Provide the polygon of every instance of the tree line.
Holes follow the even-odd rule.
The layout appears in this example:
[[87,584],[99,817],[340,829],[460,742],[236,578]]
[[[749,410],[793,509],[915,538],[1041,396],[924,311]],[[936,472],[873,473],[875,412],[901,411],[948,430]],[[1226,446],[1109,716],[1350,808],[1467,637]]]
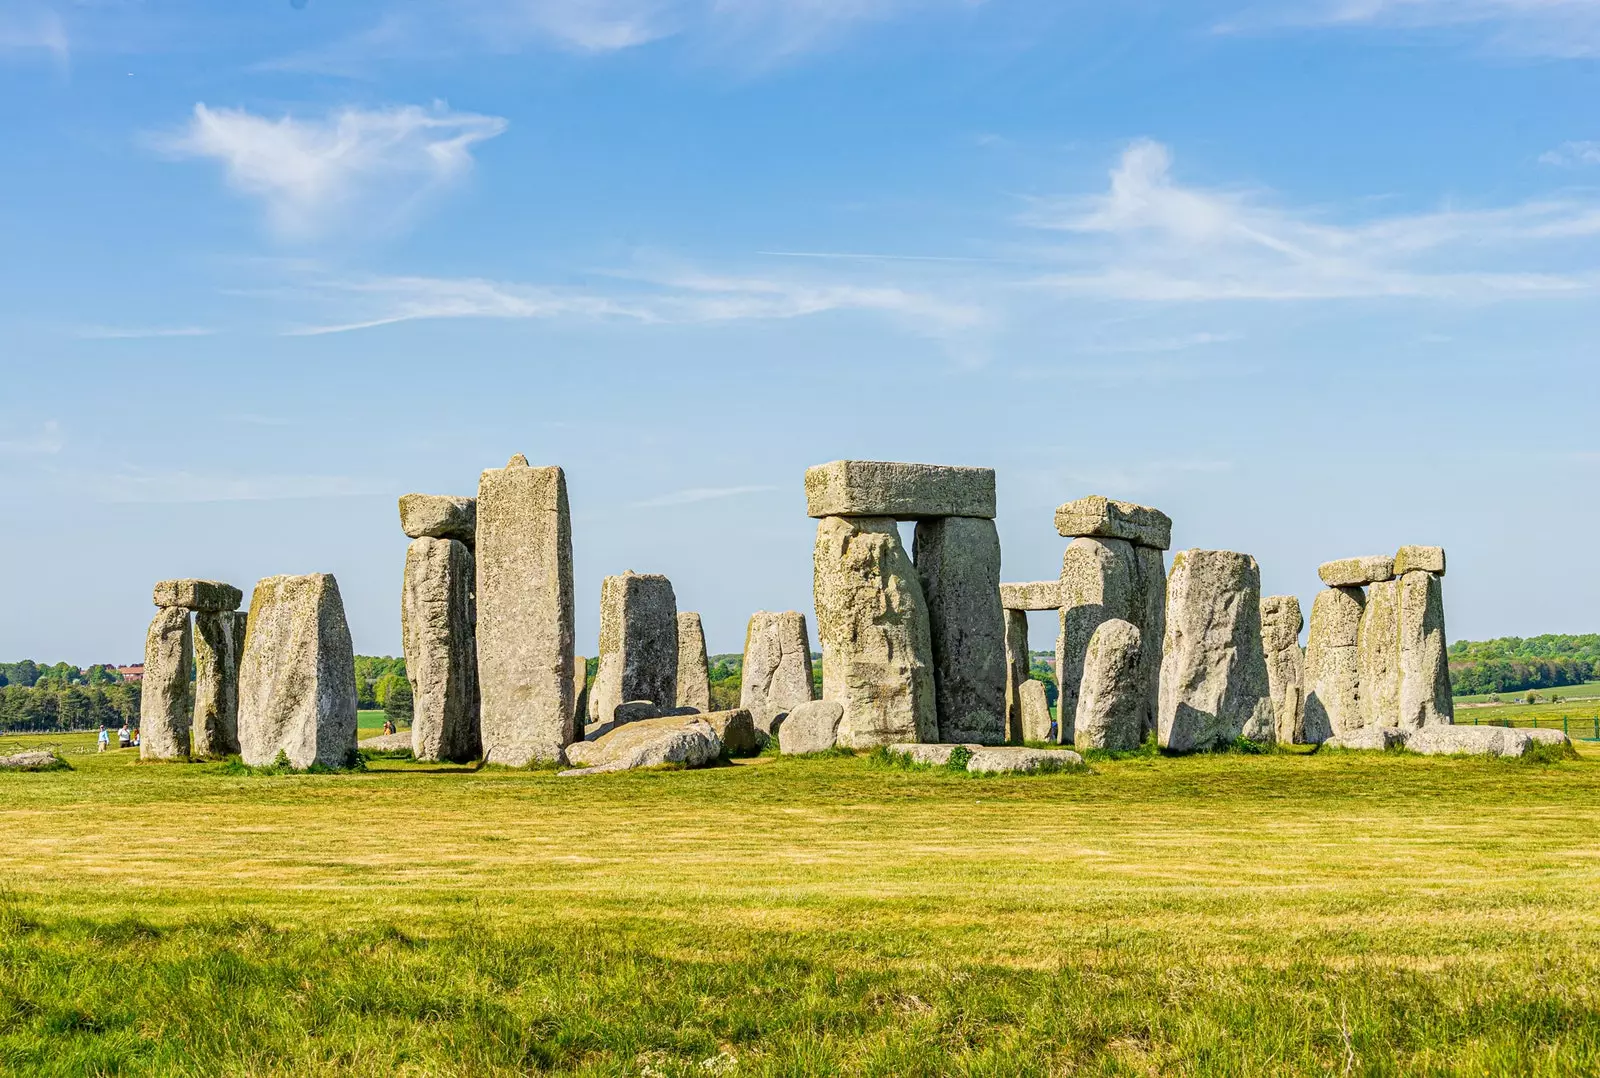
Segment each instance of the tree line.
[[1457,641],[1449,647],[1449,665],[1453,694],[1458,695],[1501,693],[1579,685],[1593,679],[1600,664],[1600,634],[1548,634],[1531,638],[1507,637],[1484,641]]

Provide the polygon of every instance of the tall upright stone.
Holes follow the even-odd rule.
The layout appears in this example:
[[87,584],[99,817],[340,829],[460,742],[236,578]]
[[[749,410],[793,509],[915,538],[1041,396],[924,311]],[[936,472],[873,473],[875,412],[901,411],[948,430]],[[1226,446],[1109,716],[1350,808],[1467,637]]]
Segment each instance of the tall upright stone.
[[676,706],[691,707],[702,713],[711,713],[708,655],[701,617],[697,612],[681,612],[677,614],[678,659],[676,685]]
[[1277,741],[1288,744],[1306,744],[1304,713],[1305,682],[1304,657],[1299,645],[1299,635],[1304,625],[1298,598],[1294,596],[1268,596],[1261,600],[1262,634],[1269,682],[1276,720]]
[[1372,583],[1368,590],[1358,629],[1359,699],[1362,726],[1398,728],[1400,720],[1401,644],[1400,635],[1400,582],[1392,579]]
[[415,538],[408,548],[403,579],[401,611],[403,651],[413,693],[412,748],[417,760],[465,762],[477,758],[481,751],[478,705],[474,596],[474,559],[467,546],[458,539],[426,537]]
[[1103,622],[1117,618],[1137,625],[1143,621],[1144,597],[1134,546],[1127,540],[1114,538],[1075,537],[1065,550],[1060,580],[1060,607],[1056,657],[1058,742],[1074,744],[1074,724],[1087,647],[1094,632]]
[[587,664],[587,658],[583,656],[575,656],[573,670],[573,691],[574,695],[573,714],[574,730],[581,735],[589,717],[589,684]]
[[1313,599],[1304,668],[1306,692],[1304,707],[1304,734],[1306,743],[1315,743],[1353,733],[1362,727],[1359,644],[1359,626],[1366,603],[1365,594],[1359,586],[1326,587]]
[[1022,740],[1026,742],[1049,742],[1050,736],[1051,718],[1046,687],[1043,682],[1030,678],[1021,684],[1018,691],[1022,716]]
[[234,611],[202,611],[194,617],[195,703],[194,707],[192,753],[197,756],[212,758],[237,754],[240,750],[238,731],[238,675],[244,640],[244,614]]
[[1141,740],[1156,734],[1158,725],[1160,674],[1162,655],[1157,643],[1165,637],[1168,574],[1162,548],[1139,545],[1134,547],[1136,592],[1142,607],[1135,612],[1140,615],[1131,620],[1140,631],[1142,641],[1148,642],[1141,649],[1141,676],[1145,691]]
[[1120,619],[1110,619],[1097,626],[1087,648],[1074,723],[1074,744],[1080,750],[1132,751],[1138,748],[1143,738],[1144,714],[1147,702],[1142,660],[1143,644],[1140,630],[1130,622]]
[[602,580],[598,671],[591,695],[591,722],[611,722],[617,705],[631,701],[650,701],[665,709],[676,705],[679,633],[675,594],[668,578],[658,574],[627,573],[606,577]]
[[1006,739],[1006,670],[1005,619],[1000,597],[1001,547],[993,519],[950,516],[920,520],[915,527],[914,561],[928,609],[940,742],[948,743],[1002,744]]
[[[1437,574],[1424,570],[1412,570],[1400,575],[1399,614],[1401,682],[1399,704],[1399,726],[1404,729],[1419,729],[1424,726],[1453,723],[1452,687],[1449,674],[1441,580]],[[1440,551],[1437,562],[1442,571],[1444,554]]]
[[1021,687],[1031,676],[1031,656],[1029,648],[1029,630],[1026,610],[1007,608],[1005,612],[1006,690],[1006,732],[1008,741],[1021,744],[1026,738],[1023,722]]
[[559,762],[566,747],[580,736],[573,705],[574,614],[571,523],[564,472],[558,467],[533,468],[520,453],[503,468],[483,471],[476,505],[477,649],[483,754],[486,762],[520,767],[536,761]]
[[272,765],[281,751],[295,769],[314,766],[349,767],[356,762],[357,697],[351,639],[337,583],[331,574],[268,577],[257,583],[250,606],[249,629],[239,670],[239,734],[242,760],[252,766]]
[[147,631],[140,711],[140,757],[149,760],[187,759],[191,752],[192,690],[193,645],[189,609],[170,606],[159,608]]
[[1162,747],[1176,752],[1224,747],[1240,737],[1269,744],[1275,737],[1275,719],[1261,634],[1259,569],[1253,556],[1229,551],[1187,550],[1174,555],[1167,593],[1166,628],[1160,677],[1159,741]]
[[932,670],[932,649],[926,602],[915,567],[903,548],[893,517],[826,517],[820,520],[814,554],[814,592],[823,662],[823,698],[837,701],[846,709],[837,734],[842,747],[865,748],[902,742],[935,742],[939,735]]
[[758,611],[749,618],[742,659],[740,708],[750,711],[758,736],[770,736],[789,712],[815,698],[814,676],[810,641],[804,614],[797,611],[774,612]]

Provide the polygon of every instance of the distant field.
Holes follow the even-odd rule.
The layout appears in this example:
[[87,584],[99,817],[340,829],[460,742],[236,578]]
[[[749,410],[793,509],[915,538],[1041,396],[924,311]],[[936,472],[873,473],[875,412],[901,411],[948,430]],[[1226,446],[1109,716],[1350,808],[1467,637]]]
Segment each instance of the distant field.
[[1600,698],[1585,699],[1532,705],[1508,704],[1456,708],[1455,721],[1459,724],[1486,724],[1522,726],[1538,726],[1542,728],[1566,729],[1570,737],[1592,739],[1600,737],[1595,724],[1600,721]]
[[[1580,685],[1566,686],[1550,689],[1542,689],[1532,690],[1542,699],[1547,699],[1553,694],[1566,698],[1589,698],[1600,699],[1600,681],[1590,681]],[[1486,703],[1491,695],[1499,695],[1502,701],[1508,702],[1524,698],[1528,690],[1496,694],[1482,694],[1459,696],[1453,698],[1456,703]]]

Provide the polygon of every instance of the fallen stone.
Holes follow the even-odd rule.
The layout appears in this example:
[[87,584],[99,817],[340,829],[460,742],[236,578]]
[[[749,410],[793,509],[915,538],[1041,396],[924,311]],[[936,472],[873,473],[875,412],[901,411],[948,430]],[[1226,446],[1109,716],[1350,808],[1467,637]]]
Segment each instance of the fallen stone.
[[473,555],[459,539],[424,537],[415,539],[408,548],[403,577],[401,612],[402,642],[407,674],[413,689],[412,749],[417,760],[462,762],[478,758],[482,751],[478,707]]
[[845,714],[838,731],[838,744],[848,748],[866,748],[906,741],[931,742],[939,739],[927,605],[914,565],[905,553],[893,518],[849,518],[833,516],[820,520],[814,554],[814,592],[823,658],[823,696],[843,704]]
[[1566,734],[1559,730],[1540,728],[1529,728],[1523,730],[1535,743],[1571,746],[1570,738]]
[[742,660],[740,706],[750,711],[758,734],[764,738],[771,735],[783,718],[795,708],[812,700],[814,695],[813,666],[805,615],[796,611],[775,612],[758,611],[749,619]]
[[1165,551],[1170,547],[1171,521],[1167,515],[1155,509],[1130,503],[1112,500],[1096,495],[1063,504],[1055,511],[1055,522],[1059,535],[1070,538],[1089,537],[1124,540],[1139,545]]
[[888,747],[888,752],[905,757],[914,764],[941,767],[948,765],[957,749],[964,749],[970,754],[985,747],[977,744],[958,744],[936,743],[925,744],[911,743],[898,743]]
[[1186,752],[1226,747],[1239,737],[1270,744],[1275,738],[1275,720],[1261,635],[1259,569],[1253,556],[1229,551],[1189,550],[1175,554],[1168,584],[1165,637],[1160,678],[1159,744],[1167,750]]
[[1446,724],[1437,724],[1402,732],[1407,750],[1424,755],[1479,755],[1509,757],[1523,756],[1537,743],[1531,730],[1490,726],[1465,726]]
[[678,624],[675,594],[669,579],[659,574],[637,574],[630,571],[602,580],[598,671],[591,693],[591,721],[608,722],[617,706],[627,701],[652,700],[671,707],[677,696],[678,646]]
[[398,750],[413,751],[412,733],[408,730],[385,735],[380,735],[360,740],[357,749],[377,751],[394,751]]
[[235,611],[201,612],[195,614],[193,644],[195,665],[192,754],[200,757],[219,758],[238,753],[238,670],[244,639],[245,614]]
[[0,770],[24,772],[38,772],[60,770],[71,770],[70,764],[54,750],[25,750],[20,752],[0,757]]
[[1305,743],[1315,744],[1333,737],[1342,737],[1361,728],[1360,695],[1359,625],[1366,602],[1364,591],[1355,587],[1327,588],[1317,594],[1312,607],[1304,666],[1306,691],[1303,718]]
[[1008,742],[1019,743],[1025,739],[1021,694],[1021,686],[1030,679],[1032,658],[1029,647],[1027,611],[1017,609],[1006,609],[1005,614],[1006,687],[1006,733]]
[[1298,640],[1304,624],[1298,597],[1285,595],[1265,597],[1261,602],[1262,635],[1270,689],[1275,715],[1277,741],[1286,744],[1306,744],[1304,704],[1306,675],[1304,656]]
[[410,493],[399,498],[399,508],[402,530],[410,539],[429,538],[455,540],[471,547],[475,544],[477,501],[474,497]]
[[1373,555],[1335,560],[1319,566],[1318,575],[1322,582],[1331,587],[1347,587],[1364,586],[1393,579],[1395,575],[1395,559],[1386,555]]
[[991,519],[953,516],[919,521],[915,527],[914,560],[928,609],[939,735],[940,741],[956,743],[1002,744],[1006,742],[1006,675],[1005,614],[1000,602],[1001,547],[995,524]]
[[676,702],[678,706],[686,706],[709,714],[711,707],[708,658],[701,616],[694,612],[679,612],[677,616],[677,649]]
[[1403,745],[1405,741],[1404,733],[1397,728],[1391,727],[1360,727],[1337,736],[1330,737],[1322,742],[1324,746],[1352,750],[1376,750],[1380,751]]
[[1404,546],[1399,549],[1394,560],[1394,572],[1396,576],[1402,576],[1406,573],[1420,571],[1443,576],[1446,570],[1446,561],[1444,548],[1435,546]]
[[778,727],[777,733],[781,755],[803,755],[829,751],[836,747],[838,728],[844,716],[844,707],[833,699],[804,702],[791,710]]
[[749,710],[740,708],[696,714],[695,718],[708,724],[721,742],[725,754],[730,757],[741,757],[754,755],[761,749]]
[[1398,583],[1399,606],[1398,617],[1400,683],[1398,701],[1398,725],[1404,729],[1416,729],[1426,726],[1452,723],[1454,718],[1444,619],[1441,577],[1424,570],[1413,570],[1400,576]]
[[565,478],[560,467],[532,468],[520,454],[503,469],[488,469],[481,475],[477,502],[476,561],[477,643],[482,745],[485,762],[520,767],[534,761],[559,762],[564,746],[580,736],[574,713],[572,536]]
[[841,517],[885,517],[907,520],[949,516],[991,518],[995,515],[995,474],[993,469],[890,462],[836,461],[808,468],[805,477],[808,515],[814,518]]
[[652,720],[624,725],[597,741],[571,746],[568,751],[569,763],[576,754],[584,767],[560,772],[562,777],[614,772],[642,768],[674,765],[689,768],[700,767],[714,762],[722,755],[723,747],[713,728],[700,717],[696,716],[676,725],[663,727],[651,724],[662,720]]
[[1060,607],[1060,580],[1045,581],[1014,583],[1004,583],[1000,584],[1001,606],[1008,611],[1040,611],[1055,610]]
[[269,766],[284,752],[291,766],[300,770],[311,766],[350,767],[356,762],[357,699],[351,639],[337,583],[331,574],[268,577],[257,583],[250,605],[250,626],[240,667],[239,696],[239,731],[242,760],[251,766]]
[[154,588],[153,597],[154,605],[163,608],[182,608],[193,611],[218,612],[238,610],[243,598],[241,590],[229,584],[216,581],[189,579],[159,581]]
[[1400,643],[1400,583],[1395,580],[1375,582],[1369,587],[1358,630],[1359,693],[1361,721],[1364,726],[1398,726],[1400,717],[1401,650]]
[[1142,675],[1142,637],[1136,625],[1121,619],[1109,619],[1096,628],[1088,645],[1080,687],[1074,726],[1074,745],[1080,750],[1131,751],[1138,748],[1142,739],[1146,693]]
[[148,628],[140,700],[140,757],[146,760],[171,760],[188,758],[191,750],[193,645],[189,609],[178,606],[160,608]]
[[1019,690],[1022,714],[1022,740],[1033,742],[1047,742],[1051,740],[1050,728],[1052,720],[1049,708],[1047,690],[1043,682],[1034,679],[1030,679],[1023,682]]
[[1068,770],[1083,765],[1082,757],[1075,751],[1064,749],[1043,750],[1024,747],[983,747],[974,751],[967,765],[967,771],[972,774],[988,775],[997,774],[1032,774]]

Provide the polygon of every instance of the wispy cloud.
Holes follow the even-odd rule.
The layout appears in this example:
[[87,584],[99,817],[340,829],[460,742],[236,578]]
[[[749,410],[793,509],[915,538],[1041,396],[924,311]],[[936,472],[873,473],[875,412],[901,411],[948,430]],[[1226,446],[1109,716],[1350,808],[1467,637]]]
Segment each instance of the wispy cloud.
[[1568,141],[1559,147],[1540,155],[1539,159],[1540,163],[1557,166],[1581,166],[1600,165],[1600,141]]
[[22,4],[17,6],[0,10],[0,57],[7,55],[45,54],[64,67],[69,62],[71,54],[71,44],[68,30],[60,15],[53,9],[40,5]]
[[382,493],[378,485],[343,476],[303,475],[268,475],[246,476],[173,470],[167,471],[129,468],[102,478],[96,488],[104,500],[116,503],[153,504],[257,501],[353,497]]
[[0,428],[0,454],[15,456],[30,456],[53,455],[60,453],[66,444],[57,420],[47,420],[31,431],[16,431]]
[[88,340],[118,340],[129,339],[201,337],[213,335],[216,331],[208,328],[188,326],[166,327],[141,327],[85,326],[74,331],[74,336]]
[[1444,209],[1337,224],[1319,210],[1286,208],[1253,191],[1206,189],[1177,182],[1169,148],[1148,139],[1130,144],[1111,174],[1108,191],[1098,195],[1035,201],[1023,224],[1065,237],[1052,254],[1068,268],[1035,277],[1032,285],[1070,295],[1150,301],[1293,300],[1381,297],[1501,299],[1594,295],[1600,287],[1592,256],[1574,257],[1574,246],[1600,238],[1600,202],[1574,196],[1543,199],[1495,209]]
[[769,485],[751,485],[716,488],[690,488],[665,494],[632,504],[636,508],[652,508],[676,506],[729,498],[758,493],[771,492],[779,488]]
[[317,119],[260,116],[245,110],[196,105],[189,124],[181,132],[153,139],[157,147],[177,157],[212,158],[222,163],[231,187],[263,202],[271,226],[286,239],[311,239],[349,224],[382,231],[404,223],[421,199],[470,170],[474,145],[502,134],[507,125],[503,118],[455,111],[438,102],[429,108],[404,106],[382,109],[343,108]]
[[1302,0],[1290,3],[1266,3],[1250,6],[1217,28],[1223,32],[1259,30],[1274,27],[1371,27],[1413,31],[1452,28],[1477,30],[1487,44],[1502,51],[1565,58],[1600,56],[1600,3],[1595,0]]

